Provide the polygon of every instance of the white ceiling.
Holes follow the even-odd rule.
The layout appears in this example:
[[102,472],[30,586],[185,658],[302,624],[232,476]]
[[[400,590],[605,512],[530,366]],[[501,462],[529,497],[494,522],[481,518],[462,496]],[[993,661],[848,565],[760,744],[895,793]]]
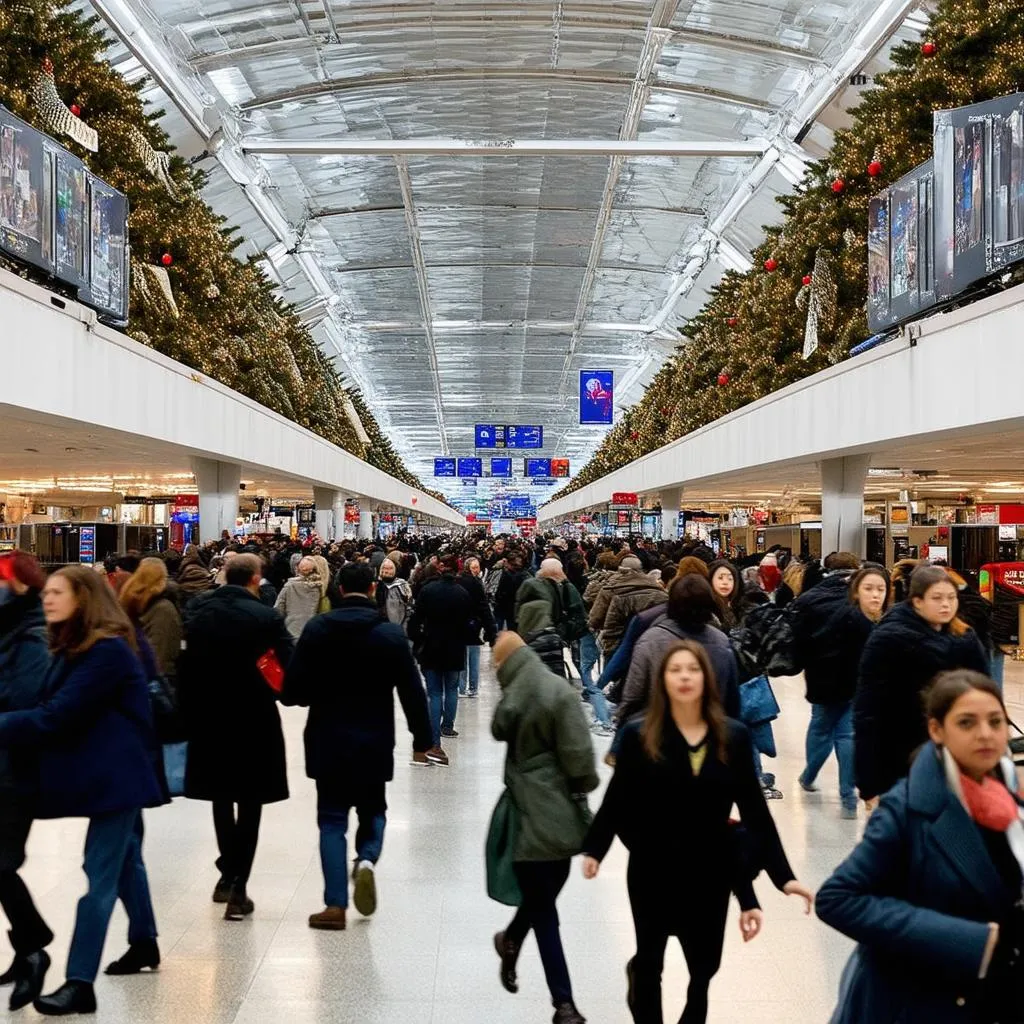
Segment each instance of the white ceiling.
[[[296,303],[341,370],[361,385],[385,430],[415,472],[429,479],[434,455],[472,455],[474,422],[539,423],[545,427],[545,455],[569,457],[578,469],[601,440],[602,429],[577,425],[578,370],[613,369],[619,409],[633,402],[678,341],[676,327],[699,309],[726,266],[741,268],[779,210],[773,199],[800,178],[806,159],[819,156],[857,94],[849,75],[882,70],[891,41],[913,37],[924,25],[914,0],[601,0],[522,0],[488,3],[471,0],[77,0],[103,16],[111,30],[111,58],[128,78],[152,77],[145,99],[168,111],[163,122],[175,143],[209,172],[208,201],[243,230],[246,255],[262,254],[285,299]],[[674,156],[649,154],[674,143],[744,143],[758,155]],[[501,143],[484,156],[463,152],[465,139]],[[640,145],[647,155],[608,156],[621,142]],[[525,139],[544,143],[524,154],[516,149]],[[309,154],[310,143],[329,144],[330,153]]]

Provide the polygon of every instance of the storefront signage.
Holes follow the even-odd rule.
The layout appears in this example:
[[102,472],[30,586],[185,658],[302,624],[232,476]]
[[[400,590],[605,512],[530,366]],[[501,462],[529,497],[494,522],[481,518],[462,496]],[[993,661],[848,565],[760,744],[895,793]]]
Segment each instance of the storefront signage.
[[631,492],[613,492],[611,499],[611,504],[616,505],[638,506],[638,494]]

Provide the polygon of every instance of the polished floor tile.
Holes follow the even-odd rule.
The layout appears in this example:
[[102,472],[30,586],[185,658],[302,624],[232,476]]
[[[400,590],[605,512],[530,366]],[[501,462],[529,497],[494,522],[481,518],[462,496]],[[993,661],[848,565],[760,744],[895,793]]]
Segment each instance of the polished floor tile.
[[[447,741],[452,767],[420,769],[408,765],[408,734],[400,718],[396,779],[388,790],[389,820],[379,877],[380,909],[370,921],[352,911],[347,932],[312,932],[305,919],[322,905],[323,884],[318,860],[314,786],[303,774],[301,734],[305,713],[285,710],[292,800],[267,808],[250,891],[257,908],[251,920],[230,924],[210,901],[216,852],[209,806],[182,800],[147,815],[146,857],[160,929],[164,963],[157,975],[98,981],[99,1024],[531,1024],[550,1021],[551,1010],[535,945],[528,939],[520,964],[520,994],[509,996],[500,987],[490,938],[511,916],[508,910],[486,899],[482,848],[489,814],[501,790],[504,748],[490,739],[489,724],[498,693],[484,653],[483,695],[459,702],[458,738]],[[850,944],[761,881],[757,883],[766,914],[765,931],[751,946],[741,941],[734,907],[722,967],[712,986],[710,1024],[762,1024],[827,1022]],[[632,923],[625,891],[626,853],[616,845],[595,882],[584,882],[576,865],[558,908],[578,1003],[592,1024],[626,1024],[624,965],[633,950]],[[851,849],[864,824],[840,819],[835,764],[825,766],[819,795],[802,794],[796,785],[809,713],[798,678],[775,682],[783,713],[776,726],[780,758],[768,763],[786,797],[771,806],[794,868],[803,880],[816,887]],[[77,900],[85,885],[80,868],[84,821],[39,822],[33,829],[24,875],[56,934],[51,986],[60,981]],[[666,1021],[677,1021],[685,997],[686,969],[677,944],[670,944],[664,975]],[[1024,720],[1024,665],[1007,662],[1007,692],[1014,715]],[[119,907],[112,922],[104,963],[120,954],[125,946],[126,921]]]

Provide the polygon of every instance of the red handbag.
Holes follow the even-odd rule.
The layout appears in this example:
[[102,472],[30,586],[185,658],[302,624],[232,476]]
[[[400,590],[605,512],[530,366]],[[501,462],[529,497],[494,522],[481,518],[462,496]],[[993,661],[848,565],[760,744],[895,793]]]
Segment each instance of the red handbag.
[[270,648],[257,660],[256,665],[269,687],[278,694],[282,692],[284,677],[284,671],[274,649]]

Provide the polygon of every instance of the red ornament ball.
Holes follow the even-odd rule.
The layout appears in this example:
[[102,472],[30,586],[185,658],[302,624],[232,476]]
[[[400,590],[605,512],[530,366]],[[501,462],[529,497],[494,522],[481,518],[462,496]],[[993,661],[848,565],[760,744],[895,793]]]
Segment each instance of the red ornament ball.
[[81,113],[81,107],[77,104],[72,104],[69,109],[73,116],[80,117]]
[[937,45],[931,41],[926,41],[921,46],[921,53],[926,57],[933,57],[937,51]]
[[168,252],[164,252],[160,258],[160,263],[165,267],[170,267],[173,263],[173,256]]
[[877,177],[882,172],[883,168],[881,161],[877,160],[873,160],[868,164],[867,171],[870,177]]
[[812,276],[809,274],[805,274],[802,279],[802,283],[805,287],[812,283]]
[[837,194],[841,193],[845,187],[845,180],[838,178],[832,181],[831,187],[832,191]]
[[775,271],[778,267],[778,263],[776,259],[772,257],[770,257],[764,261],[764,269],[770,273]]
[[735,328],[738,324],[739,321],[737,317],[733,316],[727,319],[727,325],[731,328]]
[[633,431],[630,435],[630,440],[635,441],[639,439],[639,433],[635,431]]
[[724,386],[728,385],[730,381],[730,377],[728,373],[723,372],[718,375],[717,381],[720,386]]

